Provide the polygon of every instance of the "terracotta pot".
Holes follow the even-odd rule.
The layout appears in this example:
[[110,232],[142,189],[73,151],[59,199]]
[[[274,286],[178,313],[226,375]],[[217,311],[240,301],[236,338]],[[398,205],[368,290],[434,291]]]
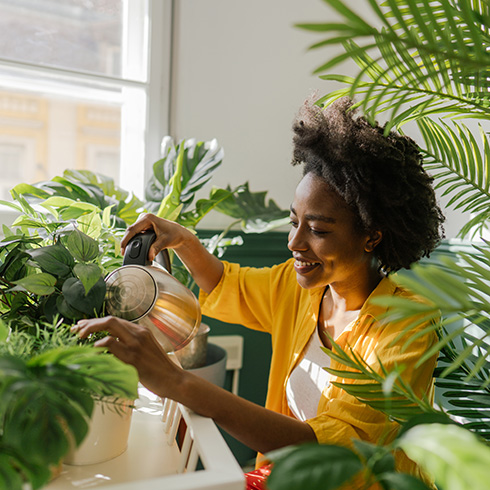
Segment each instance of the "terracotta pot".
[[89,427],[89,431],[86,437],[82,443],[78,448],[73,447],[64,459],[64,464],[75,465],[86,465],[104,462],[114,458],[123,453],[127,448],[129,434],[131,422],[133,402],[128,400],[117,400],[117,405],[115,405],[110,401],[96,401]]

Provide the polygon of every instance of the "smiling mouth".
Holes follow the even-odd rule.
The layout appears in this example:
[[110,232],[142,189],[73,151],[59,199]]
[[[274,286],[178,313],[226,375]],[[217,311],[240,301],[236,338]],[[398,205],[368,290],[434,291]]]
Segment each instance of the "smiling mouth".
[[304,274],[309,272],[319,266],[319,263],[315,262],[307,262],[303,261],[295,260],[294,265],[296,272],[300,274]]

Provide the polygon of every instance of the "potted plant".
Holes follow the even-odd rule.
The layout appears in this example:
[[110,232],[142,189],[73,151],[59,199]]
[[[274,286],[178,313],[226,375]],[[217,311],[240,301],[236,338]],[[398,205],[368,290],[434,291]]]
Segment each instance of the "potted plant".
[[[343,0],[324,0],[341,17],[342,21],[297,25],[302,28],[326,34],[326,38],[314,44],[314,48],[330,45],[340,45],[344,50],[316,70],[322,79],[342,83],[342,88],[324,95],[318,103],[323,104],[345,95],[352,96],[369,120],[386,117],[385,131],[395,128],[402,133],[406,123],[416,123],[421,135],[420,145],[426,168],[434,174],[436,185],[449,199],[449,205],[472,214],[459,232],[461,238],[479,236],[489,227],[490,175],[488,168],[490,149],[488,134],[483,128],[490,117],[489,72],[490,21],[487,2],[467,0],[454,1],[396,0],[385,2],[372,0],[356,5],[356,13]],[[396,372],[378,376],[361,359],[336,347],[328,354],[348,366],[342,376],[355,376],[365,381],[353,395],[404,424],[397,439],[388,447],[356,443],[353,451],[344,448],[313,446],[291,448],[271,456],[277,463],[267,484],[270,489],[310,488],[335,489],[361,470],[367,472],[369,482],[379,482],[384,489],[426,488],[424,484],[407,475],[395,474],[390,453],[400,447],[432,475],[441,490],[487,488],[487,470],[490,459],[488,444],[490,427],[487,415],[489,407],[489,296],[490,247],[484,239],[473,244],[451,247],[436,254],[434,260],[423,262],[397,278],[404,284],[430,301],[424,306],[412,302],[381,300],[391,306],[397,318],[435,318],[442,312],[442,327],[439,332],[440,341],[433,349],[442,351],[435,375],[439,404],[435,407],[413,395],[409,387],[401,384]],[[349,58],[357,63],[360,72],[354,77],[330,73],[332,68]],[[380,27],[375,26],[361,13],[369,9]],[[336,454],[335,467],[327,462],[332,454]],[[349,391],[352,385],[346,384],[341,387]]]
[[[112,179],[91,172],[67,170],[63,175],[34,185],[20,183],[11,191],[14,202],[1,202],[17,211],[18,217],[12,226],[3,228],[4,239],[0,243],[0,321],[10,334],[3,334],[1,356],[6,352],[15,360],[4,361],[7,373],[9,363],[16,363],[27,378],[40,361],[55,366],[60,362],[74,379],[73,386],[84,388],[80,400],[83,418],[62,414],[59,419],[74,435],[77,444],[86,435],[86,418],[92,414],[93,400],[100,396],[135,396],[135,375],[124,370],[113,356],[101,356],[90,346],[84,346],[66,331],[70,325],[82,318],[104,315],[105,275],[121,265],[120,241],[127,226],[135,221],[141,212],[152,211],[194,229],[203,217],[214,209],[236,218],[230,226],[206,243],[216,254],[222,254],[227,246],[241,243],[240,239],[226,237],[228,230],[239,222],[247,232],[261,232],[283,222],[288,211],[282,211],[273,201],[265,202],[265,193],[251,193],[247,184],[233,189],[211,189],[209,198],[194,200],[195,195],[209,180],[222,162],[223,152],[216,142],[183,141],[176,145],[170,138],[164,138],[163,158],[154,164],[154,174],[148,183],[145,203],[115,185]],[[58,463],[68,446],[63,442],[48,458],[35,454],[41,446],[32,444],[33,450],[24,459],[16,453],[15,459],[6,458],[5,477],[16,483],[28,479],[36,489],[46,481],[48,466]],[[98,376],[83,381],[89,361],[97,366],[106,367],[105,380],[112,371],[114,376],[104,389]],[[191,280],[173,256],[174,274],[186,285],[192,287]],[[67,395],[62,378],[57,389],[58,379],[50,377],[50,388],[61,398]],[[3,430],[11,431],[11,418],[5,415]],[[47,346],[52,346],[54,351],[44,355]],[[84,365],[78,368],[77,359]],[[24,396],[21,389],[16,395]],[[7,414],[6,407],[0,414]],[[108,362],[117,363],[108,367]]]
[[[59,463],[63,455],[67,461],[79,464],[90,461],[82,458],[81,453],[71,451],[72,446],[79,446],[88,431],[87,420],[93,427],[95,414],[103,407],[108,418],[123,425],[116,431],[125,434],[125,440],[117,440],[119,446],[115,448],[113,435],[99,441],[98,447],[106,452],[97,452],[100,461],[119,454],[126,448],[131,412],[130,402],[137,397],[137,374],[111,355],[102,355],[91,346],[85,346],[68,330],[78,319],[103,315],[105,292],[104,275],[121,261],[116,257],[117,233],[93,204],[72,202],[68,207],[64,197],[54,196],[43,201],[44,208],[36,209],[14,190],[15,202],[9,204],[21,213],[13,227],[3,229],[5,237],[1,243],[0,254],[0,313],[3,325],[10,333],[3,339],[1,352],[7,353],[12,357],[5,361],[5,381],[16,387],[16,391],[10,394],[11,385],[6,384],[1,396],[3,423],[1,432],[20,438],[19,432],[22,426],[16,427],[16,418],[27,424],[29,415],[39,426],[40,432],[37,437],[47,439],[58,436],[60,423],[64,426],[68,438],[74,440],[72,445],[62,444],[54,446],[49,464]],[[51,403],[60,413],[53,428],[45,419],[37,420],[32,413],[40,412],[44,404]],[[66,397],[74,398],[74,410],[84,409],[77,418],[68,410],[58,409],[61,403],[67,403]],[[35,387],[54,399],[40,397],[39,405],[29,403]],[[25,456],[27,463],[36,461],[35,451],[43,450],[39,443]],[[12,363],[18,365],[18,373],[8,382]],[[25,410],[25,417],[14,417],[9,413],[13,410]],[[67,390],[68,385],[82,392],[78,398]],[[48,345],[54,350],[50,355],[43,353]],[[5,439],[7,445],[14,444],[10,439]],[[95,367],[89,370],[90,364],[84,365],[90,361]],[[54,412],[44,410],[50,417]],[[60,376],[56,377],[59,363]]]
[[[9,330],[4,322],[0,323],[0,487],[15,490],[35,489],[43,487],[53,476],[53,468],[58,467],[73,445],[79,445],[84,439],[89,429],[89,422],[97,399],[105,400],[109,396],[122,399],[137,397],[137,374],[134,368],[123,363],[113,356],[91,346],[79,346],[66,325],[45,324],[38,322],[30,327],[38,329],[38,336],[19,330]],[[119,407],[116,401],[107,406],[108,410]]]
[[[154,163],[152,174],[146,185],[144,202],[116,186],[111,178],[87,171],[68,170],[61,176],[34,185],[20,184],[12,189],[14,203],[2,203],[17,210],[22,215],[14,222],[15,227],[24,231],[34,230],[34,236],[24,240],[35,240],[38,235],[49,236],[59,233],[61,244],[84,240],[95,254],[95,241],[99,242],[100,253],[97,257],[87,256],[75,258],[78,262],[85,260],[83,267],[94,281],[97,277],[98,284],[89,294],[103,298],[102,276],[122,265],[119,243],[126,227],[134,222],[142,212],[152,212],[161,217],[172,220],[194,231],[203,218],[213,211],[221,213],[233,218],[228,226],[210,238],[201,240],[209,250],[221,257],[228,246],[243,244],[242,236],[228,237],[229,230],[239,225],[244,233],[261,233],[287,223],[289,211],[280,209],[273,200],[266,200],[266,192],[251,192],[248,183],[234,187],[221,188],[211,187],[208,197],[197,198],[196,194],[205,188],[223,161],[224,152],[215,139],[206,142],[189,139],[176,143],[168,136],[162,140],[162,158]],[[198,368],[206,357],[208,329],[204,324],[196,339],[178,354],[186,368]],[[188,288],[193,289],[194,284],[187,271],[172,251],[169,251],[173,275]],[[81,294],[88,294],[89,283],[83,290],[81,284],[82,278],[75,275],[66,286],[66,293],[77,291],[80,295],[67,305],[80,304]],[[38,281],[44,278],[37,275],[28,279],[24,275],[19,287],[31,287],[34,280]],[[87,315],[87,310],[78,313],[78,318]],[[62,248],[51,248],[50,252],[60,252]],[[13,233],[8,229],[4,231],[9,237]],[[66,303],[59,300],[61,309]],[[61,293],[66,297],[63,287]]]

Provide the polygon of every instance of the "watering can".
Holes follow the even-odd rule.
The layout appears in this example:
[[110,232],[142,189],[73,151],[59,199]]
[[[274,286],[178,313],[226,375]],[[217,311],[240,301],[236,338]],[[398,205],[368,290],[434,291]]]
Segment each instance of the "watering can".
[[155,261],[150,263],[148,256],[149,249],[156,236],[152,230],[135,235],[129,242],[125,250],[123,266],[115,270],[106,277],[107,292],[106,299],[106,311],[111,315],[144,325],[151,330],[166,352],[177,351],[187,345],[197,333],[201,322],[201,312],[199,303],[195,295],[172,275],[169,255],[167,250],[163,250],[157,258],[163,261],[164,267]]

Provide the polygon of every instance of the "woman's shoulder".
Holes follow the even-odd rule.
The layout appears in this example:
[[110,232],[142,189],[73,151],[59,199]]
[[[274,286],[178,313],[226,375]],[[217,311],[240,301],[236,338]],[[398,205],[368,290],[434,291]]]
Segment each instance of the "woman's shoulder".
[[438,310],[432,307],[431,303],[426,298],[405,287],[400,281],[387,276],[381,281],[377,287],[369,297],[361,311],[361,315],[365,317],[371,317],[375,326],[387,331],[399,330],[403,330],[410,326],[413,330],[422,329],[428,326],[429,323],[434,324],[439,322],[440,318],[440,314]]

